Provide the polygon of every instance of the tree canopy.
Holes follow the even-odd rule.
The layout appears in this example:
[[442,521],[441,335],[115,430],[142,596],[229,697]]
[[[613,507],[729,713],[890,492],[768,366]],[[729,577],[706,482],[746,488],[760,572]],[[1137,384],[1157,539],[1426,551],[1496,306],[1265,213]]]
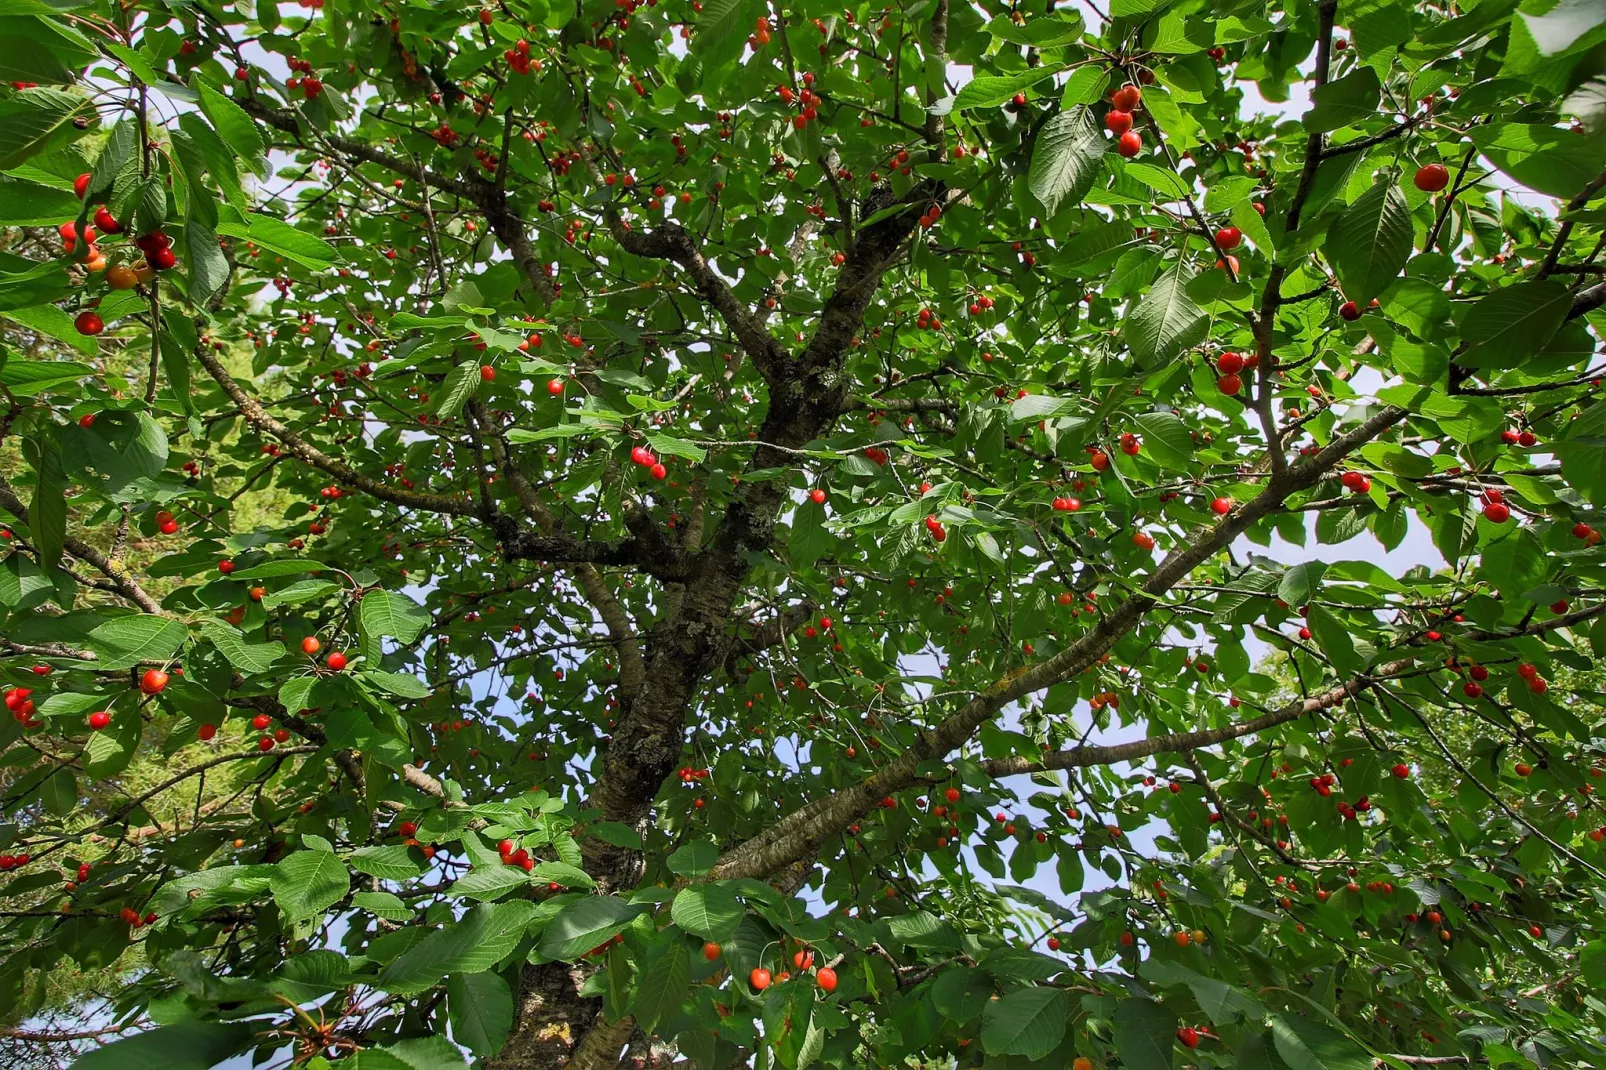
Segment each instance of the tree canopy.
[[[51,1006],[86,1018],[78,1035],[10,1029],[13,1040],[93,1040],[77,1067],[200,1070],[230,1058],[376,1070],[755,1066],[1346,1070],[1603,1061],[1606,713],[1592,659],[1606,650],[1606,413],[1596,361],[1606,317],[1606,7],[1588,0],[1100,0],[1080,6],[505,0],[484,7],[391,0],[8,0],[0,14],[0,684],[0,990],[13,1025]],[[69,977],[99,974],[108,1000],[93,1011]],[[1382,552],[1410,543],[1431,563],[1391,569]]]

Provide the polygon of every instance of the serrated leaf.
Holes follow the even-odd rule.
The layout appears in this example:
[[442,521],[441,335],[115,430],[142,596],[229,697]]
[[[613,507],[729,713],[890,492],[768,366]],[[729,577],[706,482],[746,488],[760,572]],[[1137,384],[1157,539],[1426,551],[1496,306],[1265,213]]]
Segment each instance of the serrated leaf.
[[1074,106],[1056,114],[1046,122],[1035,140],[1027,182],[1029,191],[1049,216],[1063,204],[1079,202],[1091,188],[1101,167],[1106,144],[1085,106]]
[[453,368],[442,385],[440,401],[435,414],[444,419],[451,419],[459,413],[482,381],[479,364],[470,361],[466,361]]
[[1573,295],[1567,287],[1553,279],[1524,282],[1494,289],[1474,303],[1461,323],[1462,338],[1473,345],[1458,361],[1462,366],[1508,368],[1539,353],[1565,322],[1571,310]]
[[274,899],[290,919],[299,920],[314,917],[344,897],[349,890],[350,878],[345,866],[334,853],[321,850],[297,851],[277,863],[268,882]]
[[541,936],[538,952],[543,958],[556,961],[573,961],[621,932],[645,907],[610,896],[588,896],[568,905],[548,926]]
[[978,75],[958,90],[953,102],[953,111],[961,111],[976,108],[988,108],[1001,106],[1029,87],[1064,70],[1065,66],[1049,66],[1045,65],[1006,75]]
[[506,981],[495,972],[485,971],[476,973],[453,973],[447,979],[447,1009],[454,1039],[482,1059],[492,1058],[506,1042],[514,1018],[513,994]]
[[1156,281],[1147,294],[1135,302],[1125,321],[1123,334],[1135,360],[1146,367],[1172,360],[1204,339],[1208,325],[1208,316],[1189,297],[1186,287],[1189,276],[1180,262],[1166,272]]
[[1193,460],[1194,445],[1190,432],[1178,417],[1168,412],[1146,412],[1135,415],[1134,421],[1142,432],[1142,448],[1162,467],[1169,470],[1184,470]]
[[1116,1008],[1113,1016],[1115,1043],[1121,1052],[1124,1065],[1130,1070],[1172,1070],[1177,1022],[1175,1012],[1152,1000],[1134,997],[1123,1000]]
[[1323,248],[1339,278],[1346,298],[1363,307],[1395,279],[1410,258],[1414,245],[1414,231],[1410,210],[1402,193],[1392,179],[1385,179],[1374,184],[1331,224]]
[[672,920],[684,930],[711,941],[722,942],[734,935],[743,918],[744,910],[733,889],[722,881],[687,886],[678,893],[671,909]]
[[416,602],[402,594],[377,589],[364,595],[359,607],[359,621],[365,635],[391,637],[404,645],[414,642],[431,622],[428,612]]
[[202,635],[216,646],[233,665],[245,672],[257,674],[267,671],[286,652],[283,644],[277,641],[250,643],[237,628],[215,621],[206,621],[201,624]]
[[414,994],[434,986],[448,973],[476,973],[487,969],[512,952],[539,908],[528,900],[515,899],[495,904],[478,904],[463,916],[430,933],[387,966],[373,983],[382,990],[402,995]]
[[51,88],[37,87],[15,92],[0,102],[0,171],[10,170],[37,154],[59,147],[82,133],[74,124],[75,119],[92,117],[95,111],[93,99]]
[[1034,1060],[1043,1059],[1058,1046],[1065,1034],[1068,997],[1064,991],[1047,987],[1027,986],[1016,990],[987,1005],[984,1011],[981,1038],[983,1050],[990,1055],[1018,1055]]
[[198,76],[192,79],[192,86],[197,92],[201,109],[215,131],[246,165],[248,169],[266,177],[266,146],[255,121],[237,104]]
[[351,867],[359,872],[385,880],[406,880],[417,876],[424,872],[425,867],[421,861],[422,855],[414,848],[398,844],[366,847],[353,852],[347,859]]
[[667,869],[678,876],[689,878],[701,877],[711,871],[719,856],[718,846],[705,840],[686,844],[669,854],[666,860]]
[[690,980],[690,950],[685,940],[672,936],[660,955],[646,964],[640,976],[633,1012],[645,1032],[651,1035],[660,1023],[676,1013],[687,996]]

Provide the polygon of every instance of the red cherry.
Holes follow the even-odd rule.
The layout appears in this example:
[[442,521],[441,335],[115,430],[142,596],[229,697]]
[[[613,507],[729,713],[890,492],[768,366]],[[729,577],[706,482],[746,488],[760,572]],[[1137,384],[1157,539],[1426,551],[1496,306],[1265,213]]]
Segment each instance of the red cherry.
[[258,742],[258,749],[264,752],[271,750],[275,744],[274,739],[270,736],[262,736]]
[[556,396],[562,394],[564,389],[564,383],[562,379],[551,379],[547,385],[547,392],[551,395]]
[[1391,772],[1396,778],[1403,779],[1408,779],[1412,773],[1410,769],[1405,763],[1398,763],[1392,767]]
[[90,310],[86,310],[79,313],[74,322],[75,329],[82,335],[89,336],[96,336],[104,332],[104,323],[100,315]]
[[94,225],[104,233],[110,235],[115,235],[123,232],[123,228],[106,207],[102,206],[97,211],[94,217]]
[[1554,614],[1561,615],[1565,614],[1569,611],[1570,605],[1567,599],[1562,599],[1552,603],[1549,607]]
[[263,731],[270,727],[271,723],[271,717],[265,713],[259,713],[253,717],[251,724],[254,730]]
[[1129,111],[1121,110],[1111,110],[1106,114],[1105,121],[1106,128],[1118,137],[1122,137],[1132,129],[1133,119]]
[[838,985],[838,978],[836,972],[828,967],[821,967],[816,974],[816,981],[821,990],[827,993],[834,992]]
[[1141,101],[1141,91],[1137,86],[1129,84],[1116,90],[1111,99],[1112,106],[1120,111],[1133,112]]
[[108,711],[95,711],[88,716],[87,721],[88,725],[91,730],[99,731],[108,727],[111,721],[111,717]]
[[489,382],[494,380],[496,376],[495,368],[489,365],[485,365],[480,368],[480,376],[483,381]]
[[223,560],[218,563],[218,571],[226,575],[234,571],[235,565],[231,560]]
[[397,834],[403,837],[411,837],[415,835],[417,831],[417,826],[414,822],[408,821],[403,821],[397,827]]
[[300,643],[303,653],[309,656],[315,655],[321,648],[321,642],[316,636],[306,636]]
[[1142,151],[1143,143],[1141,135],[1136,130],[1128,130],[1120,136],[1117,147],[1120,155],[1125,158],[1133,158]]
[[1199,1043],[1199,1035],[1196,1029],[1190,1026],[1183,1026],[1176,1031],[1176,1035],[1179,1042],[1185,1047],[1191,1049],[1197,1048]]
[[1220,377],[1217,382],[1218,388],[1224,395],[1236,395],[1242,388],[1242,380],[1236,373],[1230,373]]
[[1339,308],[1339,313],[1342,318],[1347,321],[1353,321],[1360,318],[1361,311],[1357,304],[1353,301],[1347,301]]
[[809,496],[811,500],[816,504],[823,504],[827,499],[827,492],[820,488],[815,488],[810,491]]
[[719,958],[722,952],[720,944],[711,941],[704,944],[703,951],[706,960],[713,961]]
[[1222,352],[1217,359],[1217,371],[1224,375],[1237,373],[1244,368],[1244,358],[1236,352]]
[[198,738],[203,742],[207,742],[211,740],[216,736],[217,730],[217,726],[210,723],[205,723],[200,726],[198,730]]
[[1225,515],[1230,512],[1234,504],[1231,498],[1225,497],[1217,497],[1211,503],[1211,509],[1218,515]]
[[348,660],[347,655],[342,652],[337,651],[330,654],[325,662],[331,671],[340,672],[347,666]]
[[649,470],[651,476],[656,480],[664,480],[667,476],[667,469],[665,465],[661,463],[654,463]]
[[1483,516],[1494,524],[1504,524],[1510,519],[1510,508],[1502,502],[1487,502],[1483,508]]
[[1237,227],[1228,226],[1215,232],[1216,243],[1222,251],[1229,251],[1236,248],[1241,244],[1242,238],[1241,232]]
[[145,694],[154,695],[160,693],[168,685],[169,677],[167,673],[158,669],[150,669],[143,674],[140,680],[139,687]]
[[74,180],[73,186],[76,196],[81,199],[85,196],[88,187],[92,177],[91,173],[81,173]]
[[1416,188],[1422,192],[1436,193],[1446,188],[1449,183],[1450,178],[1447,168],[1441,163],[1430,163],[1420,168],[1415,174],[1413,181]]
[[770,985],[772,978],[770,971],[761,967],[755,967],[750,973],[749,978],[750,986],[756,991],[763,991]]

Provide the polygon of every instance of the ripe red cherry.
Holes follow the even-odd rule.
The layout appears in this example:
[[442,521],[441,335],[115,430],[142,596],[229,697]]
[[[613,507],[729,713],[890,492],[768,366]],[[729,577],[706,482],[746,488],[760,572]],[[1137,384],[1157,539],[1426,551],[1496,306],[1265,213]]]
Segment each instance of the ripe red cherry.
[[1357,304],[1353,301],[1347,301],[1339,308],[1339,313],[1342,318],[1347,321],[1354,321],[1360,318],[1361,311]]
[[1239,375],[1230,373],[1219,377],[1217,385],[1222,394],[1235,395],[1242,389],[1242,381]]
[[1569,602],[1565,599],[1561,599],[1551,604],[1550,608],[1553,613],[1560,615],[1566,614],[1569,610],[1570,606]]
[[721,947],[718,943],[709,941],[704,944],[703,951],[706,960],[711,961],[718,959],[722,951]]
[[667,476],[667,469],[665,465],[661,463],[654,463],[649,470],[651,476],[656,480],[664,480]]
[[1129,111],[1122,110],[1111,110],[1106,114],[1105,121],[1106,128],[1112,133],[1119,137],[1123,136],[1132,129],[1133,119]]
[[1487,502],[1483,508],[1483,516],[1494,524],[1502,524],[1508,521],[1510,517],[1510,508],[1502,502]]
[[1224,375],[1234,374],[1242,370],[1245,362],[1241,354],[1228,351],[1220,354],[1217,359],[1217,371]]
[[494,12],[488,8],[484,8],[480,10],[478,17],[479,21],[482,25],[490,25],[494,20]]
[[1447,168],[1441,163],[1430,163],[1420,168],[1415,174],[1413,181],[1418,190],[1431,193],[1442,191],[1449,183],[1449,174]]
[[816,974],[816,980],[821,990],[827,993],[833,992],[838,987],[838,980],[836,972],[829,967],[821,967]]
[[770,985],[772,978],[770,971],[761,967],[756,967],[750,972],[749,979],[751,987],[756,991],[763,991]]
[[75,329],[82,335],[89,336],[96,336],[104,332],[104,323],[100,315],[90,310],[86,310],[79,313],[74,322]]
[[218,571],[226,575],[232,572],[235,568],[234,563],[230,560],[223,560],[218,563]]
[[77,176],[74,181],[73,186],[76,196],[82,199],[85,195],[92,177],[91,173],[82,173]]
[[1136,130],[1128,130],[1120,136],[1117,147],[1120,155],[1125,158],[1132,158],[1142,151],[1143,143],[1141,135]]
[[304,654],[309,656],[314,655],[321,649],[321,642],[316,636],[307,636],[301,642],[301,648]]
[[88,725],[91,730],[99,731],[108,727],[110,723],[111,717],[109,711],[95,711],[88,716],[87,721]]
[[417,826],[414,822],[408,821],[403,821],[397,827],[397,834],[404,837],[411,837],[415,835],[417,831]]
[[1183,1026],[1176,1031],[1176,1035],[1179,1042],[1185,1047],[1191,1049],[1197,1048],[1199,1043],[1199,1035],[1196,1029],[1190,1026]]
[[1408,779],[1412,773],[1410,769],[1405,763],[1398,763],[1393,766],[1391,770],[1392,774],[1397,778],[1402,779]]
[[266,730],[271,724],[271,719],[269,715],[265,713],[260,713],[253,717],[251,722],[252,728],[259,731]]
[[110,235],[115,235],[123,232],[123,228],[106,207],[102,206],[97,211],[94,217],[94,225],[104,233]]
[[1218,515],[1225,515],[1230,512],[1233,506],[1233,500],[1227,497],[1217,497],[1211,503],[1211,510]]
[[480,375],[483,381],[489,382],[494,380],[496,376],[495,368],[489,365],[485,365],[480,368]]
[[1137,86],[1129,84],[1116,90],[1111,99],[1112,106],[1120,111],[1133,112],[1141,101],[1141,91]]
[[342,652],[337,651],[330,654],[327,659],[326,663],[329,669],[336,672],[342,671],[346,666],[348,662],[347,656]]
[[562,394],[564,389],[564,384],[562,379],[551,379],[547,385],[547,392],[551,395],[556,396]]
[[949,803],[958,803],[961,797],[961,793],[958,788],[951,787],[945,790],[945,797]]
[[1518,763],[1514,766],[1514,770],[1519,777],[1528,777],[1532,772],[1532,767],[1525,763]]
[[809,498],[816,504],[823,504],[827,499],[827,492],[820,488],[816,488],[810,491]]
[[1229,251],[1238,247],[1242,240],[1242,233],[1238,228],[1230,226],[1216,231],[1215,236],[1217,245],[1224,251]]
[[164,690],[170,680],[167,673],[158,669],[149,669],[142,675],[139,686],[144,693],[151,695],[157,694]]
[[1061,944],[1058,938],[1052,936],[1045,942],[1050,951],[1059,951]]
[[207,742],[211,740],[216,736],[217,730],[217,726],[213,724],[207,723],[201,725],[198,730],[198,738],[203,742]]

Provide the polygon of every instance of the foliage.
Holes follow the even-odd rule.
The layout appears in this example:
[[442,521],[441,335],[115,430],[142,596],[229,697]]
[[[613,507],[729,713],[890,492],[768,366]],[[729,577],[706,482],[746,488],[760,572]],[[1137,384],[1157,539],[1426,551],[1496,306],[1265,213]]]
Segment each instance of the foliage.
[[[1597,512],[1606,502],[1606,408],[1598,402],[1604,13],[1595,5],[1119,0],[1088,15],[950,5],[786,9],[736,0],[559,5],[58,3],[8,7],[0,95],[1,672],[11,716],[0,725],[0,987],[15,1018],[42,1007],[68,967],[120,981],[84,1066],[180,1068],[291,1050],[307,1066],[526,1068],[682,1058],[699,1067],[1232,1065],[1344,1070],[1435,1061],[1598,1063],[1604,823],[1596,818],[1603,714],[1591,660],[1606,648]],[[1375,558],[1411,539],[1446,562],[1395,574]]]

